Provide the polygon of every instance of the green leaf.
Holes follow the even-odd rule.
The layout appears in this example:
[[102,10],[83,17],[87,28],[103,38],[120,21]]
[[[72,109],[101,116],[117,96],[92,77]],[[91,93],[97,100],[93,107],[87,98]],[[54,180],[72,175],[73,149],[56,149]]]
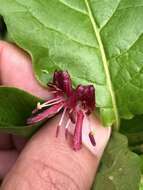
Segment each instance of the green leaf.
[[2,16],[0,16],[0,39],[3,39],[5,37],[6,33],[6,25],[5,24]]
[[90,83],[94,84],[96,91],[96,103],[105,126],[109,126],[113,123],[118,127],[120,122],[120,118],[131,118],[136,114],[143,114],[143,77],[142,73],[143,55],[143,4],[142,0],[131,1],[131,0],[83,0],[18,0],[0,0],[0,13],[4,18],[8,31],[9,39],[25,49],[31,55],[37,79],[43,83],[41,84],[46,84],[55,69],[69,70],[75,85],[82,83],[86,84]]
[[127,136],[128,138],[130,149],[134,152],[139,154],[143,154],[143,115],[139,115],[137,116],[136,116],[130,120],[123,120],[121,121],[120,132]]
[[118,133],[114,132],[106,149],[104,153],[98,173],[97,172],[95,183],[93,187],[93,190],[106,190],[104,189],[111,190],[139,190],[140,179],[141,175],[140,168],[140,161],[139,156],[129,150],[128,147],[127,138],[124,136]]
[[140,186],[139,190],[143,190],[143,175],[141,178]]
[[[143,153],[140,157],[141,159],[141,171],[143,175]],[[143,180],[142,179],[142,181],[143,181]]]
[[[129,141],[129,145],[133,146],[135,145],[139,145],[139,146],[143,144],[143,115],[138,115],[140,116],[136,116],[132,119],[130,120],[123,120],[121,121],[120,132],[127,136]],[[142,145],[142,149],[143,151],[143,147]],[[136,146],[135,150],[137,148]]]
[[41,102],[42,100],[27,93],[21,90],[15,88],[5,87],[0,87],[0,131],[24,136],[27,137],[31,136],[40,126],[43,123],[41,123],[34,125],[26,125],[26,121],[29,116],[30,116],[32,111],[37,103],[37,102]]

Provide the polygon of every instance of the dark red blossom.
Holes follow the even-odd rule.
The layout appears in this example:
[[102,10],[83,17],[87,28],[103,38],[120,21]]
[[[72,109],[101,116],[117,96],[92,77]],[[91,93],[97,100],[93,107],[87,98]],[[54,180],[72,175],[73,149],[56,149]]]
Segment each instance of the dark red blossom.
[[76,88],[76,92],[77,100],[81,102],[82,104],[83,109],[88,112],[85,112],[88,114],[94,110],[95,106],[95,91],[93,85],[88,85],[86,86],[80,85]]
[[80,149],[82,144],[82,126],[83,124],[84,114],[80,109],[77,113],[77,120],[74,132],[73,141],[73,148],[75,151]]
[[[61,126],[63,126],[63,121],[67,120],[67,123],[65,125],[65,137],[67,138],[68,133],[68,129],[69,127],[72,122],[75,126],[73,138],[73,148],[75,151],[80,149],[82,144],[82,129],[84,117],[87,117],[95,108],[95,90],[93,85],[78,85],[76,89],[73,88],[70,76],[67,71],[55,71],[54,74],[52,83],[48,83],[48,86],[52,95],[52,98],[46,101],[42,104],[38,103],[36,109],[34,109],[30,118],[28,118],[27,123],[30,124],[34,124],[48,118],[50,118],[57,114],[58,112],[62,111],[62,115],[58,125],[57,126],[56,136],[58,136]],[[92,145],[94,146],[96,145],[93,132],[91,131],[90,130],[89,137]]]

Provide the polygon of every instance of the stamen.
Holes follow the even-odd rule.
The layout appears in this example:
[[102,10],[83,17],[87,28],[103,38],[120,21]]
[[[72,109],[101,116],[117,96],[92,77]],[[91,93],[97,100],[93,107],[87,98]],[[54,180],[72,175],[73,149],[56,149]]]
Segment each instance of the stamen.
[[60,101],[56,101],[52,103],[44,103],[46,104],[42,107],[46,107],[49,106],[54,105],[61,102],[62,101],[64,100],[62,99],[58,100]]
[[[39,101],[37,104],[37,109],[39,110],[45,107],[48,107],[59,103],[64,100],[61,98],[59,98],[58,100],[57,98],[57,102],[55,98],[55,101],[48,101],[42,104],[41,105]],[[54,99],[53,98],[53,100],[54,100]],[[50,102],[51,102],[51,103],[50,104]]]
[[92,129],[90,123],[89,119],[88,118],[87,116],[87,121],[88,121],[87,125],[89,129],[89,131],[90,131],[88,136],[89,136],[90,141],[93,146],[97,145],[96,144],[95,139],[94,137],[96,132],[95,129]]
[[90,131],[89,133],[89,137],[90,141],[93,146],[96,146],[96,144],[94,136],[95,134],[94,133],[96,132]]
[[58,125],[56,129],[56,137],[58,137],[60,126]]
[[71,121],[69,118],[68,121],[65,127],[66,130],[68,128]]
[[51,94],[53,94],[57,93],[57,91],[50,91]]
[[27,124],[32,124],[37,123],[47,118],[47,119],[52,117],[58,113],[64,106],[64,102],[61,102],[57,104],[52,106],[52,107],[49,108],[40,113],[39,113],[34,116],[31,116],[29,119],[28,117]]
[[59,98],[54,98],[46,101],[46,103],[51,103],[55,101],[57,101],[61,99],[61,97],[57,97]]
[[68,113],[70,119],[73,124],[75,124],[76,120],[74,113],[74,110],[72,108]]
[[[57,85],[51,84],[50,83],[48,84],[49,88],[53,88],[57,91],[63,91],[61,89],[56,86]],[[53,90],[52,89],[52,91],[53,91]]]
[[37,104],[37,108],[38,110],[42,109],[43,105],[42,103],[41,105],[39,101]]
[[60,120],[56,130],[56,137],[58,137],[59,131],[60,128],[64,119],[66,112],[67,108],[65,108],[63,112]]
[[67,140],[68,134],[68,128],[71,121],[69,118],[65,127],[65,137]]
[[64,119],[67,108],[65,108],[61,117],[59,124],[61,126]]

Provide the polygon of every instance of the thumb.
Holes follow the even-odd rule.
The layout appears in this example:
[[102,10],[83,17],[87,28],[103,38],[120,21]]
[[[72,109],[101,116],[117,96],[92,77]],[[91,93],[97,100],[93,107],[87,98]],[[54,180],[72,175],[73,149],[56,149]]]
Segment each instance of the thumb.
[[[80,190],[90,190],[99,162],[102,153],[105,147],[109,137],[109,130],[102,127],[98,124],[94,118],[90,118],[91,120],[91,124],[96,127],[96,141],[97,145],[96,152],[96,156],[91,153],[85,146],[80,151],[76,152],[72,150],[70,146],[71,140],[71,135],[67,141],[64,136],[61,130],[58,138],[55,137],[56,126],[59,119],[59,115],[58,118],[51,121],[46,124],[29,142],[18,159],[15,165],[11,171],[7,176],[2,186],[2,190],[20,189],[23,190],[46,190],[57,189],[61,190],[65,189]],[[97,147],[101,147],[100,149]]]
[[[92,116],[90,118],[91,127],[96,129],[96,146],[94,150],[94,154],[90,151],[84,146],[80,151],[74,152],[70,146],[72,139],[70,135],[66,141],[63,134],[61,130],[58,138],[55,138],[55,133],[56,129],[60,116],[60,115],[55,119],[51,120],[37,133],[33,136],[24,149],[16,162],[16,163],[5,179],[2,185],[2,190],[20,189],[23,190],[46,190],[57,189],[62,190],[66,189],[79,190],[89,190],[91,186],[95,176],[99,162],[110,135],[110,129],[102,127],[99,121]],[[35,79],[33,74],[30,60],[28,56],[16,47],[12,45],[5,43],[1,43],[2,51],[0,58],[1,60],[0,68],[1,74],[1,80],[4,85],[14,86],[20,88],[24,89],[36,95],[43,97],[47,97],[48,94],[46,90],[39,86]],[[83,133],[83,137],[86,132],[86,122],[84,122]],[[30,83],[26,80],[30,78]],[[88,146],[88,142],[84,144]],[[10,71],[9,68],[14,68]]]

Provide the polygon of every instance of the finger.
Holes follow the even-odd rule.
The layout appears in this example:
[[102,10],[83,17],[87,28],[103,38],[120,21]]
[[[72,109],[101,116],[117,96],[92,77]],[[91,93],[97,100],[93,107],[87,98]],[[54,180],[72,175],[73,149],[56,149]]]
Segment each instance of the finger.
[[13,147],[13,144],[11,139],[11,135],[3,133],[0,133],[0,149],[4,149],[2,150],[6,149],[9,149]]
[[[64,135],[61,130],[58,138],[55,137],[56,126],[58,121],[54,120],[47,124],[31,139],[17,161],[15,165],[6,178],[2,186],[2,190],[20,189],[33,190],[48,190],[55,189],[64,190],[68,189],[77,190],[88,190],[90,189],[98,166],[101,155],[107,143],[109,136],[108,129],[103,129],[100,125],[95,126],[98,130],[98,137],[96,140],[97,145],[103,150],[96,149],[96,156],[91,153],[84,146],[80,151],[76,152],[71,148],[72,137],[70,135],[68,141],[64,139]],[[91,125],[95,125],[94,120],[95,119],[91,120]],[[34,183],[32,182],[34,178]],[[59,118],[56,119],[59,120]]]
[[39,85],[35,78],[32,70],[32,66],[30,57],[22,50],[14,45],[1,41],[0,42],[0,70],[1,82],[3,85],[16,87],[27,91],[33,94],[42,98],[47,98],[48,94],[49,94],[47,90]]
[[4,177],[8,172],[11,168],[15,162],[18,156],[18,155],[17,151],[13,150],[4,150],[2,151],[1,149],[0,154],[0,180],[4,178]]
[[14,135],[12,135],[12,137],[13,143],[16,149],[16,150],[20,152],[24,147],[26,144],[28,140],[28,139],[20,136]]

